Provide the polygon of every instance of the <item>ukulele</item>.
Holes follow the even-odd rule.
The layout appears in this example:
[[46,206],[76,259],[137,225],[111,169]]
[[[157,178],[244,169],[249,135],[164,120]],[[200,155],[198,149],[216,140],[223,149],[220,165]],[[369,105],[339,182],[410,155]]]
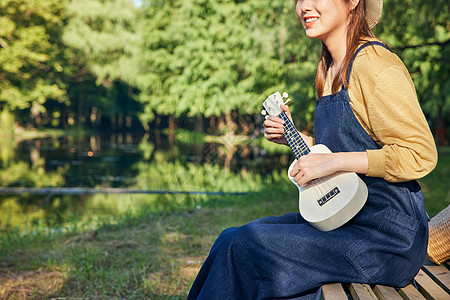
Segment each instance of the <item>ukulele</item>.
[[303,187],[299,186],[290,174],[295,164],[300,157],[309,153],[332,153],[327,146],[320,144],[315,145],[309,148],[292,122],[288,117],[285,112],[281,110],[280,105],[290,103],[290,98],[285,103],[283,98],[287,98],[289,94],[276,92],[268,97],[263,103],[264,110],[261,113],[267,117],[272,116],[276,116],[280,118],[284,121],[284,135],[289,146],[294,153],[295,159],[291,164],[288,170],[289,179],[296,185],[299,191],[299,211],[303,218],[316,228],[322,231],[329,231],[338,228],[354,217],[362,208],[367,200],[368,192],[367,187],[360,177],[355,172],[337,172],[333,174],[313,180]]

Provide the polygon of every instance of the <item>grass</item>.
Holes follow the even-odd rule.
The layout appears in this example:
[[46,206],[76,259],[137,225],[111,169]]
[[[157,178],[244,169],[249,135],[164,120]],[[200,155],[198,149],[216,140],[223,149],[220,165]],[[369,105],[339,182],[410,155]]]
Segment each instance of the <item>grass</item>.
[[424,196],[426,209],[431,218],[444,208],[450,205],[450,147],[439,147],[439,154],[438,163],[434,171],[432,172],[424,178],[420,180],[420,182]]
[[282,214],[286,209],[291,210],[295,209],[296,204],[288,200],[297,195],[295,190],[288,194],[281,192],[281,196],[274,191],[250,194],[245,197],[215,197],[205,208],[167,213],[149,213],[144,211],[134,214],[124,214],[114,226],[106,222],[96,230],[84,232],[81,228],[68,233],[37,234],[22,236],[18,233],[12,233],[2,240],[2,271],[0,275],[0,298],[23,299],[48,299],[58,297],[137,299],[185,299],[189,288],[209,249],[217,235],[226,227],[239,225],[270,214]]
[[[135,213],[124,213],[113,223],[106,221],[102,223],[94,230],[87,226],[73,226],[69,232],[51,232],[40,230],[24,235],[17,231],[0,237],[0,299],[76,299],[185,299],[191,285],[214,240],[222,230],[228,227],[241,225],[255,219],[270,215],[280,215],[297,209],[296,197],[298,192],[291,186],[270,186],[258,193],[249,193],[244,197],[230,196],[212,196],[205,199],[199,208],[155,213],[143,208]],[[431,216],[450,204],[449,188],[450,176],[450,148],[441,148],[439,164],[435,171],[421,180],[427,209]]]

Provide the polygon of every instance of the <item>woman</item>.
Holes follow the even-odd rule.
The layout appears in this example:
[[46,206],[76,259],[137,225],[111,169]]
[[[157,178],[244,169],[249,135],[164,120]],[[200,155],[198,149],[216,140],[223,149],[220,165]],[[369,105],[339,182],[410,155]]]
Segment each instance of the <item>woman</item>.
[[[297,183],[303,186],[313,179],[332,174],[338,171],[350,171],[358,173],[368,187],[369,195],[365,206],[352,220],[335,230],[324,232],[315,229],[296,213],[260,219],[238,228],[230,228],[222,232],[215,242],[192,287],[188,299],[315,299],[320,297],[320,285],[330,282],[357,282],[401,287],[410,283],[422,264],[427,248],[427,219],[420,187],[415,180],[428,174],[436,166],[437,154],[434,141],[418,102],[412,82],[404,65],[386,46],[375,39],[371,29],[378,21],[381,15],[382,0],[298,0],[296,10],[307,36],[322,40],[323,48],[316,76],[316,89],[318,97],[316,106],[314,138],[302,135],[310,147],[314,143],[325,144],[334,153],[328,154],[311,153],[301,157],[291,172]],[[266,140],[285,145],[283,121],[275,116],[264,121]],[[281,108],[290,116],[287,106]]]

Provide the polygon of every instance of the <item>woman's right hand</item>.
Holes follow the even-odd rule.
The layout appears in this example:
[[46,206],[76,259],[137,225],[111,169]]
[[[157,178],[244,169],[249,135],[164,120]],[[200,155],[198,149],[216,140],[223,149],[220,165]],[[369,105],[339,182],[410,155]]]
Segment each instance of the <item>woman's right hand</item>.
[[[281,118],[274,116],[270,116],[269,118],[264,121],[264,136],[267,140],[275,143],[284,145],[288,145],[288,144],[284,136],[284,122]],[[287,105],[280,105],[281,108],[291,120],[292,122],[292,118],[290,112],[290,111]]]

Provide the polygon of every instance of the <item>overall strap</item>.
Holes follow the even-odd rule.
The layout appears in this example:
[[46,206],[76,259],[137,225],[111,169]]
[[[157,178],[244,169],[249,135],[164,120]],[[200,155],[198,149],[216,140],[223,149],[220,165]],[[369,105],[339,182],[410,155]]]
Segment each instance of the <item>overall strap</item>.
[[[355,53],[349,65],[347,74],[346,79],[346,80],[349,85],[350,79],[350,77],[352,69],[353,64],[356,57],[360,51],[369,46],[373,46],[376,45],[381,46],[385,48],[390,51],[391,51],[384,43],[377,41],[370,41],[360,46]],[[341,89],[345,89],[344,85]]]

